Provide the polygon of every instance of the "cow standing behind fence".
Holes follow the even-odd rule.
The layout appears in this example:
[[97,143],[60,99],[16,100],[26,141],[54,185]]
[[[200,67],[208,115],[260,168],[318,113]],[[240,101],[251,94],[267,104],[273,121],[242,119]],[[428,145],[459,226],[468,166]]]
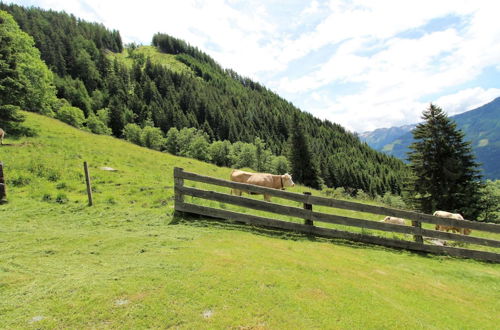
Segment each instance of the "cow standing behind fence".
[[[266,173],[254,173],[238,170],[232,170],[230,177],[231,181],[256,185],[271,188],[284,190],[286,186],[287,187],[293,187],[294,183],[290,174],[279,175],[275,175]],[[232,189],[231,193],[235,195],[241,196],[243,192],[247,192],[237,189]],[[264,200],[271,202],[270,195],[264,193]]]

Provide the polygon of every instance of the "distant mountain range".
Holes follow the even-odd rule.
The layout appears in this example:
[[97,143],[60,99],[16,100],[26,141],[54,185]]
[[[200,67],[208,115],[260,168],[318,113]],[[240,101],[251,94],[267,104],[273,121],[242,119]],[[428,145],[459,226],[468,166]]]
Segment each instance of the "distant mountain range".
[[[449,117],[457,123],[458,128],[464,132],[467,140],[472,142],[472,146],[478,162],[482,163],[483,174],[485,178],[495,180],[500,178],[500,97],[491,102],[480,107],[455,116]],[[413,137],[411,131],[415,128],[417,124],[396,127],[376,129],[370,132],[365,132],[359,135],[360,139],[375,149],[404,160],[407,158],[408,147],[413,141]]]

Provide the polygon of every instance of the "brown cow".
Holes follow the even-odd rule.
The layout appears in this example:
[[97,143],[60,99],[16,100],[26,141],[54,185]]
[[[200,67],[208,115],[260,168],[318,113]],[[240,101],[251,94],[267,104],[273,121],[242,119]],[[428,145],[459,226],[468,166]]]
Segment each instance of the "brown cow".
[[[278,189],[283,189],[286,187],[293,187],[294,183],[290,174],[279,175],[275,175],[266,173],[254,173],[238,170],[234,170],[231,172],[230,179],[231,181],[250,184],[271,188]],[[248,192],[237,189],[232,189],[230,194],[241,196],[243,192]],[[264,194],[264,200],[269,202],[271,197],[267,194]]]
[[3,140],[5,135],[5,131],[4,130],[0,128],[0,144],[4,145],[3,144]]
[[[453,232],[458,232],[464,235],[468,235],[471,233],[471,229],[467,228],[461,228],[453,226],[451,226],[436,224],[435,229],[436,230],[442,231],[446,231],[447,232],[451,230]],[[435,211],[433,215],[438,217],[454,219],[459,220],[464,220],[464,219],[460,214],[456,213],[452,213],[445,211]]]

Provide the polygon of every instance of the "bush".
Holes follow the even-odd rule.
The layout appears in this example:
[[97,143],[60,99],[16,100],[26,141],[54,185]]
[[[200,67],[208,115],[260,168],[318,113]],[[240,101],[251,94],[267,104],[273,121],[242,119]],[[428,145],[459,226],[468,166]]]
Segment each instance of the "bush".
[[142,145],[155,150],[160,150],[165,143],[165,138],[164,140],[163,134],[160,128],[156,127],[147,126],[142,129],[142,131],[140,137],[140,139],[142,143],[141,146]]
[[483,210],[477,220],[491,222],[500,223],[500,180],[492,181],[487,179],[485,186],[481,191],[482,195],[482,199],[481,201],[483,205]]
[[392,207],[402,209],[406,208],[406,205],[401,197],[402,196],[393,195],[389,192],[386,192],[382,198],[382,202],[387,205]]
[[105,135],[111,135],[112,131],[107,125],[109,120],[108,117],[108,113],[107,109],[102,109],[97,111],[97,115],[91,114],[90,115],[87,119],[87,123],[86,124],[90,131],[96,134]]
[[167,133],[165,144],[166,150],[170,153],[174,155],[177,155],[179,151],[179,146],[178,141],[179,131],[176,127],[171,127]]
[[138,145],[142,145],[141,137],[142,133],[142,129],[136,124],[128,123],[125,127],[122,132],[123,135],[126,140]]
[[233,166],[237,168],[242,168],[247,167],[252,168],[256,168],[256,148],[253,144],[240,142],[234,143],[232,152],[230,156]]
[[85,121],[84,112],[80,109],[72,106],[66,105],[64,105],[58,110],[56,114],[56,118],[70,125],[78,128],[82,128]]
[[196,135],[192,140],[189,146],[189,149],[188,156],[203,161],[209,161],[210,159],[209,149],[209,145],[207,137],[203,135]]
[[229,156],[231,152],[232,144],[227,140],[222,141],[216,141],[212,143],[209,147],[208,152],[210,156],[211,161],[218,166],[224,166],[228,167],[231,166],[231,161]]
[[371,199],[369,195],[365,192],[362,190],[358,190],[356,193],[356,198],[362,200],[366,201]]
[[272,157],[271,160],[271,169],[272,173],[279,174],[281,175],[289,172],[290,168],[289,162],[285,156],[278,156],[276,157]]
[[177,135],[177,139],[178,155],[187,157],[191,157],[189,153],[190,151],[190,146],[195,137],[199,134],[197,130],[194,128],[184,128],[179,131]]

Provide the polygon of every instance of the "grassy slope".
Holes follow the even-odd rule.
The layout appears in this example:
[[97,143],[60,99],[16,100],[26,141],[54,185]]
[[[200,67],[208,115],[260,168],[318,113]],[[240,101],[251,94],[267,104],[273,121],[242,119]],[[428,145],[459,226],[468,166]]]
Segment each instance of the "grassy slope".
[[[173,217],[173,166],[180,166],[190,171],[223,178],[227,178],[230,170],[141,148],[113,138],[98,136],[76,130],[49,118],[28,114],[27,125],[40,128],[40,137],[5,141],[11,145],[0,148],[0,160],[4,162],[10,203],[0,206],[0,323],[4,328],[165,328],[171,326],[190,328],[248,327],[253,328],[375,328],[495,329],[498,325],[500,304],[500,266],[468,260],[428,256],[339,241],[323,240],[201,219],[185,219]],[[82,166],[83,159],[89,162],[95,190],[95,207],[87,208]],[[98,170],[102,165],[119,169],[116,173]]]
[[[175,72],[179,73],[183,73],[194,74],[194,72],[187,66],[183,63],[177,60],[175,55],[162,53],[158,51],[156,47],[152,46],[141,46],[134,50],[134,53],[143,55],[145,59],[150,58],[153,63],[157,64],[161,64],[166,67]],[[119,61],[126,64],[130,68],[132,68],[133,62],[132,58],[129,57],[129,49],[124,49],[122,53],[118,54],[111,52],[108,53],[108,57],[112,59],[116,57]]]

